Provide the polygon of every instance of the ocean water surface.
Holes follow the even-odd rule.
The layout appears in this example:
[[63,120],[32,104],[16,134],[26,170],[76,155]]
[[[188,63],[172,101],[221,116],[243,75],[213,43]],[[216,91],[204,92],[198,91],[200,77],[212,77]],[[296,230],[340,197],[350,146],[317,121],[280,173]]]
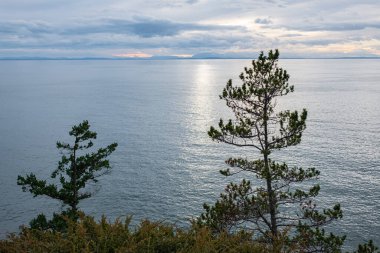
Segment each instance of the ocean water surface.
[[[257,158],[259,154],[255,150],[241,149],[211,141],[207,135],[209,127],[216,124],[221,117],[227,118],[231,115],[224,102],[218,98],[228,79],[232,78],[235,84],[240,84],[238,77],[244,66],[250,65],[250,60],[171,60],[109,61],[100,60],[96,61],[0,61],[0,235],[3,239],[7,232],[18,232],[18,226],[27,223],[41,212],[48,214],[62,210],[57,201],[42,197],[33,198],[31,194],[23,192],[16,182],[17,176],[32,172],[41,178],[48,178],[60,158],[60,154],[54,145],[58,140],[71,142],[67,132],[74,125],[87,118],[98,137],[95,143],[98,148],[117,141],[119,146],[110,157],[113,171],[99,179],[99,183],[90,187],[95,193],[93,197],[81,202],[80,206],[86,213],[99,217],[104,214],[111,219],[133,214],[135,222],[145,218],[174,222],[181,226],[187,226],[191,218],[201,214],[203,202],[213,203],[229,182],[240,178],[225,178],[217,172],[226,167],[223,161],[232,156]],[[339,201],[344,212],[344,218],[328,227],[333,231],[348,235],[346,243],[348,249],[358,243],[371,238],[380,245],[380,60],[359,59],[297,60],[280,60],[280,65],[289,71],[291,84],[295,84],[295,92],[278,100],[278,108],[283,109],[308,109],[307,127],[300,145],[273,153],[277,160],[305,167],[315,167],[321,171],[320,181],[321,189],[317,202],[321,207],[328,207]]]

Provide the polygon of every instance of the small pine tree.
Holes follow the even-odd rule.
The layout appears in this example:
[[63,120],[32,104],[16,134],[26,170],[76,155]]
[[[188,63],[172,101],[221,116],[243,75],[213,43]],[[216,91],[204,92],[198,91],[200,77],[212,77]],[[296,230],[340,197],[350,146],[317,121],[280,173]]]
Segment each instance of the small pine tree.
[[289,245],[295,244],[304,252],[334,252],[340,248],[345,238],[326,233],[321,227],[334,220],[342,218],[342,212],[338,203],[331,209],[326,209],[321,212],[317,210],[313,200],[318,194],[320,187],[317,183],[307,190],[296,188],[300,183],[314,179],[321,173],[314,168],[289,167],[286,163],[279,163],[270,158],[272,151],[281,149],[299,144],[306,126],[307,112],[304,108],[301,113],[287,110],[275,113],[276,99],[294,91],[294,86],[288,84],[289,76],[287,72],[278,66],[279,52],[270,50],[267,57],[262,52],[257,60],[252,60],[252,68],[245,68],[240,77],[243,85],[234,87],[230,79],[220,96],[234,113],[235,119],[230,119],[226,123],[221,119],[219,123],[219,130],[211,126],[208,134],[214,140],[239,147],[248,147],[255,151],[259,159],[249,160],[242,158],[229,158],[226,162],[232,169],[220,171],[223,175],[230,176],[243,171],[253,174],[262,184],[254,188],[249,180],[243,180],[240,184],[230,183],[222,194],[220,199],[212,206],[204,204],[205,211],[198,220],[200,224],[210,226],[217,232],[224,230],[235,230],[241,228],[249,228],[256,232],[260,240],[270,243],[274,242],[274,238],[285,234],[289,235]]
[[[39,179],[32,173],[24,177],[18,175],[17,184],[22,186],[22,190],[31,192],[34,197],[42,195],[61,201],[63,205],[69,207],[62,214],[72,219],[76,220],[78,216],[78,205],[81,200],[91,197],[93,193],[81,191],[89,181],[97,182],[97,178],[110,170],[110,165],[106,157],[116,150],[117,143],[114,143],[104,148],[100,148],[95,152],[79,156],[81,151],[91,148],[93,144],[92,140],[96,139],[97,133],[89,130],[90,126],[88,121],[84,121],[75,127],[74,125],[68,135],[75,137],[73,145],[67,143],[57,142],[56,146],[63,154],[58,164],[58,168],[51,173],[51,178],[58,178],[60,186],[53,184],[48,184],[47,181]],[[52,221],[47,221],[44,215],[40,214],[37,218],[31,221],[31,226],[35,228],[44,229],[49,228],[59,230],[65,227],[64,219],[60,215],[54,214]]]
[[374,245],[372,240],[369,240],[367,243],[358,245],[358,247],[357,251],[352,252],[354,253],[380,253],[377,246]]

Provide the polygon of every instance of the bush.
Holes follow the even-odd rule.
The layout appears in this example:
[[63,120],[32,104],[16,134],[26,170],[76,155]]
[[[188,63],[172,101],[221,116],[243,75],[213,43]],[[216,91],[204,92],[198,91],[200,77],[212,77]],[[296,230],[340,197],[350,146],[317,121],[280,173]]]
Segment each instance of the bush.
[[130,228],[131,217],[127,217],[124,221],[117,219],[114,223],[110,222],[103,216],[100,221],[96,222],[93,217],[85,216],[82,214],[77,223],[67,217],[68,228],[66,233],[50,230],[40,230],[23,227],[19,235],[13,234],[9,235],[7,239],[0,241],[0,252],[8,252],[12,253],[27,252],[132,252],[142,253],[157,252],[163,253],[170,252],[192,252],[196,253],[209,252],[278,252],[268,248],[265,245],[252,241],[252,235],[245,232],[239,232],[233,235],[223,232],[217,235],[213,234],[209,228],[205,227],[199,227],[195,225],[188,229],[181,229],[169,224],[145,220],[133,229]]

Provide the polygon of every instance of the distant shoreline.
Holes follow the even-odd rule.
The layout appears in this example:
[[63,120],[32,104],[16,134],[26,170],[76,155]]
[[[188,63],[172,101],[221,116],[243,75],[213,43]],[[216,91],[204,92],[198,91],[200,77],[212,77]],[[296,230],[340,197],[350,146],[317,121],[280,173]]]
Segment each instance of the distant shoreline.
[[[188,57],[189,58],[181,57],[176,58],[172,57],[160,57],[138,58],[139,57],[133,58],[100,58],[96,57],[92,58],[91,57],[77,58],[41,58],[35,57],[26,58],[21,57],[19,58],[0,58],[0,61],[16,61],[39,60],[48,60],[46,61],[53,60],[71,61],[90,60],[102,60],[123,61],[127,61],[136,60],[140,61],[149,60],[250,60],[254,58],[248,57],[241,58],[225,57],[227,58],[219,57],[204,57],[206,58]],[[318,60],[327,60],[342,59],[346,60],[359,59],[380,59],[380,57],[309,57],[285,57],[280,59],[305,60],[309,59]]]

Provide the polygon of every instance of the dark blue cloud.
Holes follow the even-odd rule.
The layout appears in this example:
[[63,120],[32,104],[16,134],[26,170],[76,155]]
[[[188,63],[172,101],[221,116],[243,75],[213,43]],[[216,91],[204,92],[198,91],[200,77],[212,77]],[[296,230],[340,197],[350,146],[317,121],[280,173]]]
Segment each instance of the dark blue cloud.
[[245,28],[238,26],[207,25],[203,25],[194,23],[183,23],[166,20],[158,20],[142,18],[137,18],[133,20],[109,19],[96,21],[96,24],[87,24],[71,28],[67,28],[64,32],[64,34],[87,34],[98,33],[131,34],[146,38],[165,36],[174,36],[186,31],[214,31],[219,30],[223,31],[228,30],[239,30],[244,31]]
[[210,50],[211,48],[215,50],[228,48],[235,45],[236,46],[244,42],[244,44],[249,46],[253,43],[251,38],[248,36],[234,36],[226,37],[219,35],[207,34],[209,35],[198,35],[190,38],[178,37],[169,38],[163,37],[145,38],[127,37],[123,39],[113,40],[102,38],[93,39],[86,37],[75,38],[60,40],[56,38],[50,39],[47,37],[26,40],[22,39],[16,40],[0,40],[0,48],[5,49],[26,49],[30,48],[37,49],[51,48],[58,49],[73,49],[77,50],[90,49],[104,49],[127,48],[141,49],[142,50],[148,48],[152,49],[159,48],[184,49],[189,50]]
[[81,24],[72,24],[65,27],[49,25],[41,22],[24,21],[12,22],[0,22],[0,33],[22,36],[30,35],[31,36],[38,36],[42,34],[59,35],[67,36],[76,35],[105,34],[118,34],[133,35],[145,38],[170,36],[174,36],[187,31],[245,31],[245,27],[237,26],[209,25],[205,25],[194,23],[187,23],[175,22],[167,20],[158,20],[143,18],[136,18],[132,20],[114,19],[106,19],[85,21],[81,21]]

